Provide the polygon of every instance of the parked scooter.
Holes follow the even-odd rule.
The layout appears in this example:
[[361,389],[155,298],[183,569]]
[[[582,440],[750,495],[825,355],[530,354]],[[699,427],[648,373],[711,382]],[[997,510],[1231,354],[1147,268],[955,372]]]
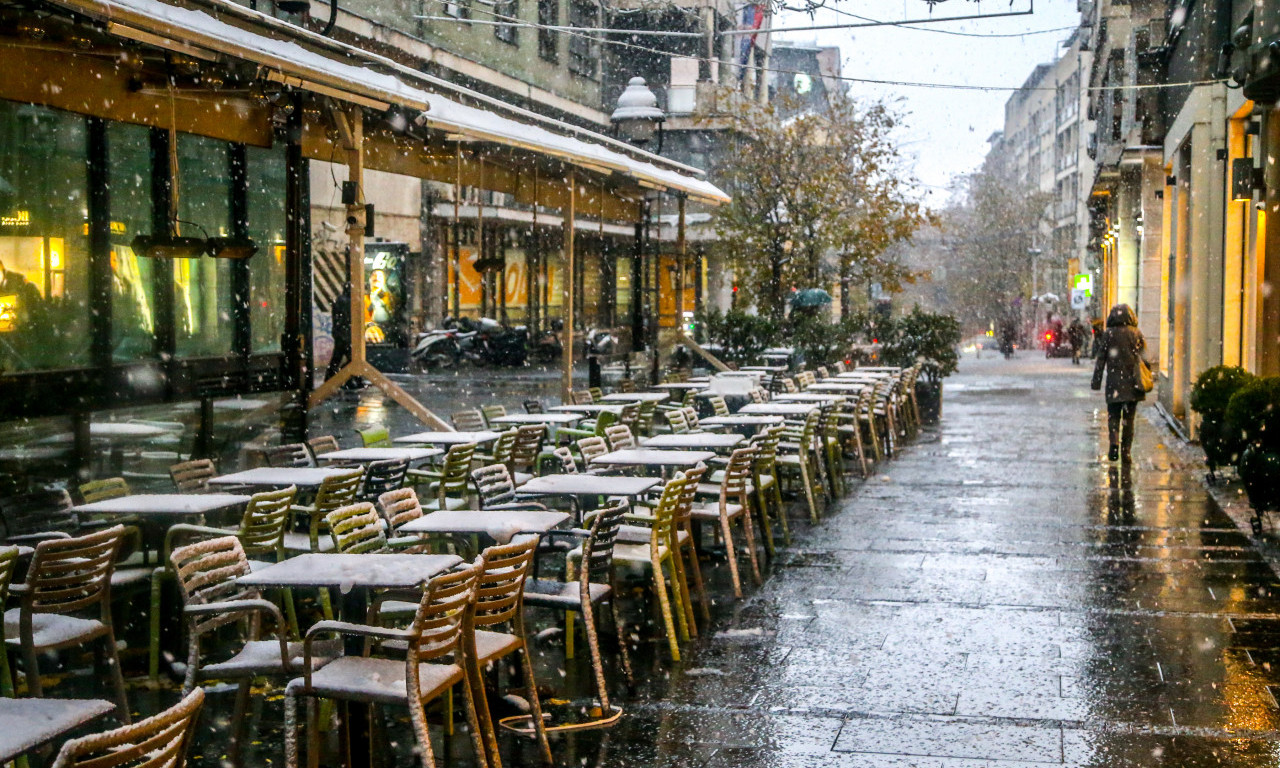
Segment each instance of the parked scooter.
[[597,328],[588,330],[586,338],[586,350],[587,354],[606,356],[614,354],[618,346],[618,340],[611,330]]
[[561,335],[563,331],[563,322],[558,318],[550,321],[549,328],[539,333],[532,341],[529,356],[534,362],[549,363],[560,359],[563,354],[563,345],[561,341]]
[[478,323],[475,339],[475,346],[480,364],[510,367],[522,367],[527,364],[528,344],[528,333],[525,325],[509,329],[492,318],[481,318]]
[[461,359],[461,350],[458,338],[458,331],[453,327],[442,327],[418,334],[416,346],[411,352],[411,361],[418,372],[434,372],[456,368]]

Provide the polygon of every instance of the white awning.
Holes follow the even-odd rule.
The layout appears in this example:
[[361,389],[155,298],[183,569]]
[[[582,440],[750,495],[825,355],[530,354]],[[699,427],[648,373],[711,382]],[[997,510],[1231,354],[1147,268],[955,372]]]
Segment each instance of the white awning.
[[[620,172],[644,186],[686,195],[715,205],[731,199],[712,183],[567,134],[582,130],[565,124],[565,134],[464,104],[405,81],[425,78],[410,67],[291,25],[289,36],[344,53],[351,61],[342,61],[288,39],[270,36],[229,23],[208,12],[175,6],[158,0],[54,0],[61,5],[106,22],[112,34],[199,57],[224,54],[257,64],[265,69],[265,76],[280,83],[382,110],[392,104],[422,112],[422,122],[442,130],[550,156],[595,172]],[[279,19],[236,5],[235,14],[261,24],[264,31],[284,26]],[[386,71],[372,69],[370,63]]]

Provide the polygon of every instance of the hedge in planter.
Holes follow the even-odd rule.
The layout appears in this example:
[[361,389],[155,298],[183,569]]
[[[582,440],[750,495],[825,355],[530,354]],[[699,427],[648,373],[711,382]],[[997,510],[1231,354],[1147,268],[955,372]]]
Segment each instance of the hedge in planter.
[[1245,447],[1241,453],[1237,468],[1251,504],[1255,511],[1254,531],[1259,533],[1261,512],[1280,509],[1280,377],[1257,378],[1242,387],[1230,398],[1226,412],[1226,428],[1241,439]]
[[917,399],[920,404],[921,418],[924,422],[937,421],[941,412],[942,379],[956,371],[959,358],[957,348],[962,338],[961,324],[954,316],[925,312],[917,304],[911,312],[896,319],[891,328],[882,339],[881,357],[887,364],[905,367],[921,362],[923,376],[917,380]]
[[1204,371],[1197,379],[1190,395],[1190,407],[1201,415],[1200,434],[1200,443],[1206,455],[1210,482],[1216,481],[1216,468],[1235,465],[1245,445],[1239,432],[1226,427],[1226,412],[1231,397],[1244,386],[1254,381],[1255,377],[1239,366],[1217,366]]

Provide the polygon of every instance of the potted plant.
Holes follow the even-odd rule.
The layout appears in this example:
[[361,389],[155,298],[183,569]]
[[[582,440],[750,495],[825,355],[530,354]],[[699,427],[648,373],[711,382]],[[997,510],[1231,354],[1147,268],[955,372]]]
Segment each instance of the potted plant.
[[1209,483],[1216,482],[1216,468],[1235,465],[1244,446],[1240,432],[1226,428],[1226,415],[1228,404],[1234,394],[1256,377],[1239,366],[1216,366],[1205,371],[1197,378],[1190,395],[1190,407],[1200,415],[1199,438],[1209,469]]
[[881,357],[887,364],[905,367],[921,362],[923,375],[916,381],[916,392],[922,423],[934,423],[940,418],[942,403],[942,379],[956,371],[958,363],[958,347],[962,336],[960,323],[953,316],[926,312],[916,305],[911,312],[896,319],[880,338],[882,344]]
[[1226,428],[1239,435],[1244,446],[1237,465],[1237,470],[1255,513],[1253,523],[1254,533],[1261,533],[1261,517],[1264,512],[1280,509],[1280,377],[1257,378],[1241,387],[1230,399],[1226,413]]

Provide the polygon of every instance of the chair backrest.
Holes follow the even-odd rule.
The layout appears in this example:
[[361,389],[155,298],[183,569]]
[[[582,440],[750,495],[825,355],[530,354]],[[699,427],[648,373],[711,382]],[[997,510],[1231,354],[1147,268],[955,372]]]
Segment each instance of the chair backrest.
[[650,525],[650,540],[651,556],[656,557],[658,547],[674,545],[675,539],[675,529],[682,498],[688,486],[686,473],[678,471],[663,485],[663,491],[653,509],[653,519]]
[[559,462],[559,471],[563,474],[578,474],[579,470],[577,463],[573,456],[571,449],[567,446],[559,446],[553,452],[554,456]]
[[624,515],[629,510],[629,503],[625,500],[617,500],[613,504],[599,509],[591,513],[589,530],[582,547],[582,562],[579,571],[580,587],[585,590],[590,582],[611,584],[614,546]]
[[618,381],[617,391],[623,393],[630,393],[635,392],[637,388],[635,380],[631,378],[624,378]]
[[451,416],[451,420],[455,428],[460,431],[482,431],[488,428],[483,415],[478,409],[469,409],[456,412]]
[[19,549],[15,546],[2,546],[0,550],[0,605],[8,599],[12,578],[16,569],[19,557]]
[[519,628],[522,622],[523,588],[532,563],[539,539],[535,536],[519,537],[509,544],[492,546],[482,551],[480,559],[480,571],[477,581],[475,606],[473,614],[473,625],[478,628],[492,627],[513,620]]
[[410,646],[407,658],[406,680],[412,692],[416,677],[419,673],[418,664],[450,656],[459,662],[459,645],[471,627],[471,610],[475,601],[477,577],[481,571],[478,565],[471,565],[436,576],[427,583],[410,629],[417,634]]
[[819,366],[815,372],[817,380],[821,381],[830,378],[830,374],[828,368],[825,366]]
[[217,469],[212,460],[206,458],[202,459],[195,459],[171,465],[168,470],[177,492],[182,493],[199,493],[208,490],[208,480],[217,475]]
[[759,403],[761,404],[767,402],[765,397],[766,391],[758,387],[753,389],[748,393],[752,403]]
[[803,371],[796,374],[796,382],[800,390],[804,390],[816,383],[816,378],[813,372],[809,371]]
[[644,435],[650,435],[652,432],[654,415],[657,409],[657,403],[651,400],[644,400],[639,405],[639,414],[636,426],[635,434]]
[[589,467],[591,461],[595,458],[610,452],[610,448],[604,437],[595,436],[580,439],[576,442],[579,452],[583,459],[584,465]]
[[315,512],[322,516],[335,509],[354,503],[357,497],[361,482],[365,472],[365,467],[356,467],[328,477],[324,480],[316,492],[314,503]]
[[128,496],[131,492],[129,485],[123,477],[112,477],[92,481],[79,485],[79,492],[84,503],[89,503]]
[[730,415],[730,411],[724,397],[720,395],[709,395],[708,400],[713,410],[714,416],[726,416]]
[[3,526],[2,538],[54,532],[72,534],[80,528],[79,516],[72,510],[72,501],[66,489],[50,488],[0,498],[0,522]]
[[393,445],[388,428],[380,425],[356,430],[361,438],[363,447],[388,447]]
[[590,387],[588,391],[592,399],[592,403],[600,403],[603,399],[604,393],[601,387]]
[[511,453],[516,441],[517,431],[516,427],[500,433],[499,437],[491,443],[490,454],[494,463],[509,463],[511,460]]
[[685,415],[687,425],[688,424],[690,431],[696,431],[700,429],[700,423],[696,408],[691,406],[687,406],[680,409]]
[[589,390],[576,390],[571,392],[571,400],[573,405],[584,405],[593,404],[594,400]]
[[409,468],[409,459],[389,459],[371,462],[367,465],[362,489],[359,495],[362,500],[369,501],[377,500],[383,493],[401,488],[404,484]]
[[749,483],[752,479],[755,459],[757,450],[753,445],[733,450],[725,469],[720,489],[720,503],[725,503],[745,497]]
[[795,380],[790,377],[784,377],[781,382],[783,391],[790,394],[798,393],[799,389]]
[[487,425],[492,427],[493,419],[503,417],[507,415],[506,407],[497,403],[493,405],[486,405],[481,407],[481,413]]
[[268,466],[275,467],[297,468],[304,467],[314,467],[315,463],[305,443],[293,443],[269,448],[264,453]]
[[517,435],[512,450],[510,461],[513,470],[522,469],[532,472],[536,474],[538,460],[548,431],[544,424],[534,424],[518,426]]
[[388,549],[385,522],[370,502],[361,502],[333,510],[326,515],[326,521],[337,552],[345,554],[360,554],[384,552]]
[[760,474],[771,474],[776,460],[777,449],[783,432],[785,428],[781,425],[776,425],[761,430],[751,438],[750,444],[756,448],[755,463],[756,468]]
[[441,477],[437,491],[442,509],[444,499],[449,496],[456,498],[466,498],[468,491],[469,474],[476,448],[476,443],[465,443],[451,446],[444,458],[441,470]]
[[685,477],[682,490],[673,513],[675,526],[686,528],[691,522],[692,510],[698,495],[698,485],[702,480],[708,469],[705,464],[700,464],[682,471]]
[[637,424],[640,414],[640,403],[628,403],[623,405],[618,414],[615,423],[626,425],[631,428],[634,434],[637,428]]
[[286,488],[254,494],[246,505],[237,535],[246,553],[253,555],[279,553],[288,524],[290,509],[296,498],[297,490],[294,485]]
[[515,502],[515,490],[513,480],[506,466],[502,464],[494,464],[472,470],[471,477],[478,494],[481,510],[495,505]]
[[687,389],[682,394],[680,402],[680,407],[683,408],[694,407],[696,404],[696,391],[692,389]]
[[[262,595],[258,589],[241,585],[236,579],[249,573],[251,569],[240,539],[232,535],[197,542],[173,549],[169,557],[185,606],[196,606],[258,598]],[[205,630],[240,620],[243,616],[234,614],[223,620],[215,614],[195,620],[200,629]]]
[[392,531],[407,522],[422,517],[423,513],[420,501],[414,489],[410,488],[403,488],[383,493],[378,499],[378,509]]
[[136,723],[100,733],[71,739],[63,744],[53,764],[53,768],[183,768],[194,728],[204,701],[204,692],[198,686],[173,707]]
[[605,436],[609,444],[611,450],[615,451],[617,450],[632,449],[637,447],[637,442],[633,434],[629,428],[623,425],[616,425],[607,429]]
[[689,432],[689,425],[687,419],[687,414],[683,408],[665,411],[665,417],[672,434],[681,434]]
[[81,536],[42,541],[37,544],[25,581],[25,591],[22,597],[24,607],[29,605],[33,613],[65,613],[80,610],[95,604],[102,604],[104,611],[108,610],[111,577],[114,570],[115,560],[126,532],[125,526],[118,525]]
[[537,400],[523,400],[523,406],[527,414],[540,414],[544,413],[544,408],[542,403]]
[[314,460],[319,460],[316,458],[323,454],[340,450],[340,446],[336,437],[329,435],[322,435],[307,440],[306,443]]

